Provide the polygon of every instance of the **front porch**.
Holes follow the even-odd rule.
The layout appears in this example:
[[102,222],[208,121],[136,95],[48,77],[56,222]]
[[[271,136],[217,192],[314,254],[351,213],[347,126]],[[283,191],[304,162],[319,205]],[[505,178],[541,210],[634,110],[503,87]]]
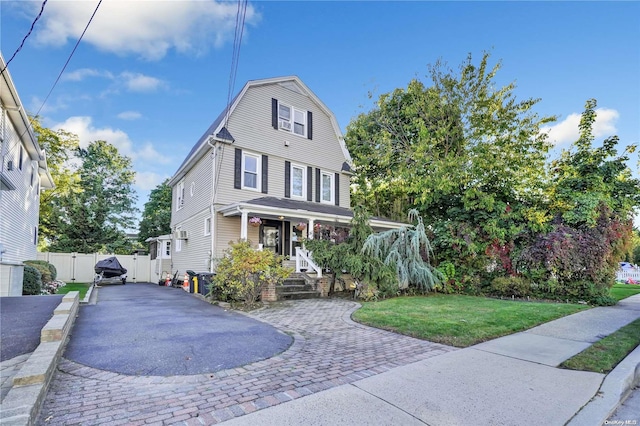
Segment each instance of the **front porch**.
[[[263,197],[256,199],[225,206],[216,210],[225,218],[239,218],[240,240],[248,240],[250,233],[253,237],[258,236],[258,242],[254,247],[259,250],[269,250],[286,259],[283,264],[294,269],[292,276],[285,281],[284,285],[265,289],[262,293],[262,301],[272,301],[314,297],[328,297],[328,280],[323,274],[322,268],[313,261],[312,255],[304,246],[305,240],[320,239],[332,240],[337,243],[344,241],[349,235],[353,213],[350,209],[328,204],[308,202],[270,197]],[[372,217],[369,222],[374,230],[383,230],[400,227],[402,223]]]

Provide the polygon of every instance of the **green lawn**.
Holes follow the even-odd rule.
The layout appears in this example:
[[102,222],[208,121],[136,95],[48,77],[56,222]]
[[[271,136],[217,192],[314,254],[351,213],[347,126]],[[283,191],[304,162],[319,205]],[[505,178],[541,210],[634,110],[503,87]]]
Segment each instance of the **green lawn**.
[[418,338],[458,347],[466,347],[488,340],[528,329],[537,325],[589,308],[587,305],[501,300],[471,296],[434,294],[429,296],[401,297],[375,302],[363,303],[362,308],[353,313],[353,317],[355,321],[375,327],[385,329]]
[[561,367],[574,370],[591,371],[601,373],[608,373],[623,359],[640,344],[640,318],[610,335],[593,344],[593,345],[561,364]]
[[88,290],[91,285],[90,283],[66,283],[66,285],[58,290],[57,294],[65,294],[71,291],[79,291],[79,299],[82,300],[85,296]]
[[618,301],[636,294],[640,294],[640,285],[630,284],[615,284],[610,291],[611,297]]

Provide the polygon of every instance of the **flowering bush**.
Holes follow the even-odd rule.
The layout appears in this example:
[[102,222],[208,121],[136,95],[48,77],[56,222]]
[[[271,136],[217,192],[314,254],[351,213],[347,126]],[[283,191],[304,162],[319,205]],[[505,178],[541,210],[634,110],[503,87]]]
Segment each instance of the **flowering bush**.
[[41,294],[46,295],[51,294],[55,294],[57,293],[59,288],[66,286],[66,283],[60,280],[55,280],[43,284]]

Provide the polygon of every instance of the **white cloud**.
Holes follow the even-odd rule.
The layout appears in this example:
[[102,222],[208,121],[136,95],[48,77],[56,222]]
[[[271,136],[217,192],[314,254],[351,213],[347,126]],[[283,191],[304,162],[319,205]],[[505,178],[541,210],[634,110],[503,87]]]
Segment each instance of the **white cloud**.
[[154,167],[171,163],[171,158],[162,155],[149,143],[144,144],[141,149],[135,149],[134,144],[126,133],[119,129],[113,129],[108,127],[102,128],[97,128],[93,126],[91,117],[83,116],[69,117],[66,121],[51,126],[53,130],[62,129],[74,133],[79,137],[81,147],[87,147],[89,143],[98,140],[104,140],[116,147],[121,155],[127,156],[133,160],[136,173],[135,182],[135,187],[142,191],[153,189],[169,176],[160,174],[155,172],[141,171],[138,170],[140,163],[146,165],[150,164]]
[[133,92],[152,92],[158,89],[166,86],[166,84],[161,80],[154,77],[147,76],[140,73],[124,72],[119,75],[126,89]]
[[166,175],[161,175],[157,173],[153,172],[136,172],[136,186],[141,190],[145,191],[154,189],[160,184],[167,178],[170,176]]
[[[101,5],[82,41],[91,44],[101,50],[122,55],[133,54],[148,60],[158,60],[165,56],[170,48],[182,53],[202,54],[212,47],[221,47],[226,41],[233,40],[237,10],[235,3],[210,0],[170,1],[127,0],[129,1],[105,1]],[[36,29],[36,41],[45,46],[61,46],[70,41],[75,42],[83,31],[96,5],[94,0],[62,1],[50,0],[41,22]],[[248,26],[256,24],[261,18],[252,5],[247,5],[245,22]],[[40,7],[36,2],[30,2],[29,7]]]
[[123,120],[133,121],[142,118],[142,114],[140,112],[134,111],[123,111],[117,115],[117,117]]
[[110,72],[93,69],[86,68],[82,68],[65,74],[63,76],[63,80],[72,81],[81,81],[88,77],[102,77],[110,79],[113,79],[113,75]]
[[[541,131],[549,134],[549,139],[555,146],[576,141],[579,137],[579,126],[581,114],[577,113],[572,113],[559,123],[555,125],[542,127]],[[595,110],[596,114],[596,119],[593,128],[593,134],[595,138],[607,137],[614,135],[617,131],[615,123],[619,117],[619,113],[615,109],[600,108]]]

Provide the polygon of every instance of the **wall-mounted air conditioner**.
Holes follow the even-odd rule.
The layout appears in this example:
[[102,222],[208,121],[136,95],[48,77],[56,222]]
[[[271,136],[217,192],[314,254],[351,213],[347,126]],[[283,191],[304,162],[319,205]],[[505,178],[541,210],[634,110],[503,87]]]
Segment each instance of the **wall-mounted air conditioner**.
[[187,231],[181,230],[177,230],[179,231],[175,231],[174,235],[174,239],[182,240],[186,240],[187,238]]

